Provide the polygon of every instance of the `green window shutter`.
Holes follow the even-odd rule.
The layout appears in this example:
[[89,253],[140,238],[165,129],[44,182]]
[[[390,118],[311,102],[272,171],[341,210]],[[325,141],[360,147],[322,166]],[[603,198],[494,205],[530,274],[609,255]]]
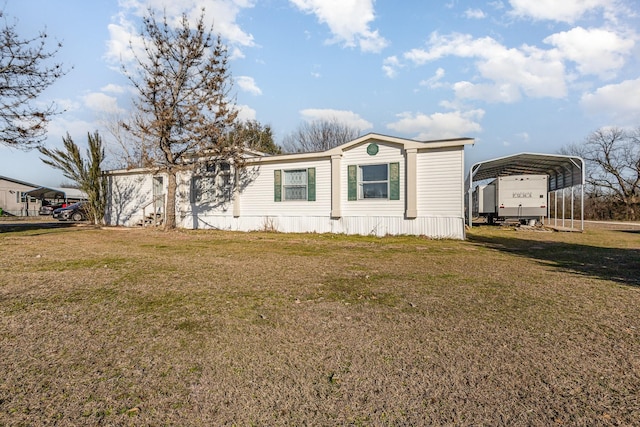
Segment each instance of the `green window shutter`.
[[357,165],[348,165],[348,200],[351,201],[357,200]]
[[400,172],[399,163],[389,163],[389,200],[400,200]]
[[307,168],[307,201],[316,201],[316,168]]
[[282,201],[282,171],[280,170],[275,170],[274,173],[274,202],[278,202]]

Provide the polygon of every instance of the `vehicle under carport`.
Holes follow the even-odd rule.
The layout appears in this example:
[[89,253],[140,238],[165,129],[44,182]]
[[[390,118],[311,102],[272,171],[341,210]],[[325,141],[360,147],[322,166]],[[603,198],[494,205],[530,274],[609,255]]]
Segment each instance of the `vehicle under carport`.
[[[580,230],[584,230],[584,200],[585,166],[583,159],[579,157],[563,155],[530,153],[522,153],[514,155],[497,158],[475,163],[470,169],[465,184],[468,195],[466,205],[468,225],[472,227],[472,199],[474,183],[506,176],[519,175],[548,175],[548,193],[554,192],[555,196],[555,210],[554,214],[555,226],[565,226],[565,190],[570,188],[571,192],[570,226],[574,229],[574,195],[575,187],[580,187]],[[561,190],[562,198],[562,210],[561,225],[558,224],[558,194]],[[547,218],[550,217],[551,207],[547,206]]]

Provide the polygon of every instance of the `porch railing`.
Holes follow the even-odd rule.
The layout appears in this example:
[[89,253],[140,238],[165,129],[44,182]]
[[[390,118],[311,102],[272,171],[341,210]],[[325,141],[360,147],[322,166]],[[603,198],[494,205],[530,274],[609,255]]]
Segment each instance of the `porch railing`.
[[[160,225],[164,223],[164,219],[165,194],[154,195],[151,201],[142,207],[142,226],[144,227],[148,225],[156,226]],[[153,210],[149,213],[149,207]]]

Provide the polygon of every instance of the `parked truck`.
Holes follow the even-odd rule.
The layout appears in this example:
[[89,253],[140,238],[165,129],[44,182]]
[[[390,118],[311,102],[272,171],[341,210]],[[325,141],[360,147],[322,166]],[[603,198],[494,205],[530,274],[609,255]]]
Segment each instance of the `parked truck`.
[[485,217],[488,223],[492,224],[496,221],[503,221],[511,219],[516,219],[523,223],[534,222],[547,215],[548,175],[511,175],[497,178],[485,185],[477,185],[473,193],[473,215],[477,217]]

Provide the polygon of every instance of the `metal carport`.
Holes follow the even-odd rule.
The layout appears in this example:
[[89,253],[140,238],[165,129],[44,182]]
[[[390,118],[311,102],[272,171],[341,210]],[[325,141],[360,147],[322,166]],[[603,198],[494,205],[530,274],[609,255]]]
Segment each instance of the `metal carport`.
[[[473,183],[502,176],[529,174],[536,175],[548,175],[548,192],[556,192],[555,203],[557,211],[557,191],[563,190],[563,211],[562,220],[564,225],[564,189],[568,188],[572,189],[571,225],[573,229],[573,188],[580,184],[581,198],[581,225],[580,229],[584,231],[584,198],[585,168],[583,159],[575,156],[529,153],[522,153],[484,161],[476,163],[471,167],[465,183],[468,193],[468,204],[467,208],[468,218],[468,225],[472,227],[472,203]],[[547,216],[549,216],[550,207],[548,207]],[[557,213],[554,218],[557,220]]]
[[66,199],[66,194],[64,190],[44,187],[40,187],[25,193],[31,197],[39,199]]

